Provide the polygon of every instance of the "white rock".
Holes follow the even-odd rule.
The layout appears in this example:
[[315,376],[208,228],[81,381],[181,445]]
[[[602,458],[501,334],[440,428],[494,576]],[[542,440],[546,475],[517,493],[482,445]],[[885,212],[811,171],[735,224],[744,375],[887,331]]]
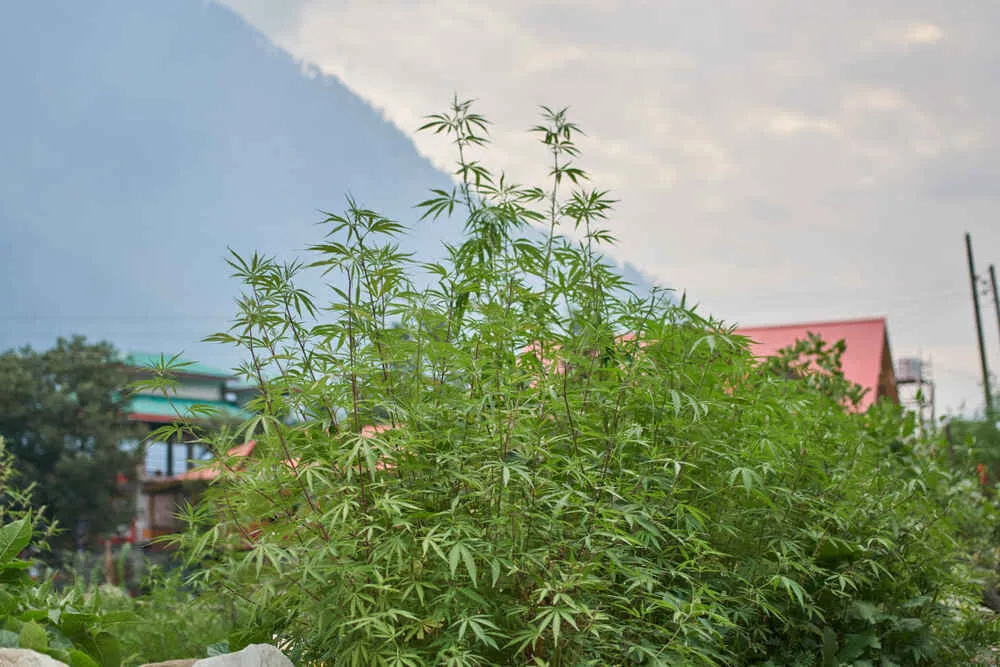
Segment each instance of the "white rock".
[[47,655],[27,649],[13,648],[0,648],[0,667],[66,667],[66,664]]
[[252,644],[238,652],[230,653],[199,660],[192,667],[294,667],[293,663],[276,647],[266,644]]

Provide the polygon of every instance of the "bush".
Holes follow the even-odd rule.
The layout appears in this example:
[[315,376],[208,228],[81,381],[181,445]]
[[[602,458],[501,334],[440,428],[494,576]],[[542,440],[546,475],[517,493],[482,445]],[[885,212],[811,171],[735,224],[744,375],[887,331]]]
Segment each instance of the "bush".
[[[0,491],[2,495],[0,518],[0,647],[17,647],[31,649],[51,656],[74,667],[118,667],[121,663],[120,643],[109,630],[126,618],[119,614],[109,613],[102,608],[99,594],[88,598],[75,591],[60,593],[54,590],[51,580],[36,584],[29,575],[30,561],[19,559],[20,554],[31,546],[38,527],[37,515],[30,511],[30,495],[32,487],[20,490],[12,483],[15,477],[12,458],[6,451],[0,437]],[[36,537],[43,538],[51,534],[50,528]],[[44,541],[36,541],[35,546],[44,545]]]
[[[200,504],[184,512],[190,529],[173,540],[185,551],[196,581],[246,604],[250,614],[234,644],[274,638],[298,661],[349,665],[632,664],[961,664],[995,629],[980,621],[966,567],[971,541],[958,527],[993,515],[985,497],[973,503],[965,481],[939,464],[931,444],[895,406],[879,405],[862,415],[847,409],[857,396],[837,368],[837,350],[818,341],[761,367],[732,329],[661,292],[635,296],[598,251],[613,238],[604,226],[613,202],[575,165],[577,129],[562,112],[546,111],[538,131],[553,167],[548,190],[515,185],[473,160],[470,152],[485,144],[487,123],[458,101],[449,113],[431,117],[427,129],[450,136],[457,147],[459,185],[420,204],[427,217],[464,215],[466,236],[441,262],[417,265],[395,244],[403,226],[349,201],[346,213],[326,217],[327,233],[309,265],[233,255],[230,264],[245,286],[234,328],[210,339],[241,347],[251,358],[241,372],[260,387],[255,416],[240,433],[257,439],[255,459],[243,463],[222,456],[239,438],[224,433],[211,440],[221,475]],[[296,286],[308,270],[332,276],[328,302]],[[159,368],[163,388],[172,363]]]
[[144,594],[136,598],[123,598],[119,600],[132,615],[131,621],[121,626],[118,632],[125,664],[139,664],[183,658],[203,658],[217,652],[218,645],[225,643],[239,613],[233,602],[210,599],[183,585],[182,574],[178,569],[167,573],[154,567],[144,583]]
[[990,419],[976,420],[969,420],[958,418],[952,418],[945,421],[944,429],[948,441],[949,455],[955,466],[975,471],[989,480],[1000,480],[1000,431],[995,420]]

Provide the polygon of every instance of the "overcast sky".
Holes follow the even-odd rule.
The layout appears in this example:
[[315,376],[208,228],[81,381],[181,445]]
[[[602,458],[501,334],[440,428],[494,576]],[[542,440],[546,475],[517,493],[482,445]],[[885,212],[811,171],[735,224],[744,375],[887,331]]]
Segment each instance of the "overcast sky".
[[[621,258],[633,262],[665,285],[688,290],[714,315],[747,325],[887,315],[894,358],[919,354],[932,359],[941,413],[981,408],[982,398],[963,234],[972,232],[980,273],[1000,259],[1000,45],[994,38],[1000,7],[994,0],[667,0],[483,1],[421,0],[223,0],[283,48],[337,77],[414,138],[420,151],[445,168],[453,157],[441,138],[414,134],[423,115],[444,109],[453,94],[480,99],[480,111],[496,123],[488,162],[523,182],[543,175],[545,153],[524,130],[535,122],[537,105],[566,106],[587,134],[581,165],[621,200],[613,224]],[[997,316],[986,298],[984,314],[991,364],[1000,369]]]

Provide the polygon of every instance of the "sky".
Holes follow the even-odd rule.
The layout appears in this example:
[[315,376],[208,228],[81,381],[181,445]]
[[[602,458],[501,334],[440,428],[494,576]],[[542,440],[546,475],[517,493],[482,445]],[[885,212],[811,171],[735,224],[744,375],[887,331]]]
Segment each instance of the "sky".
[[[975,411],[983,405],[964,233],[972,233],[979,275],[1000,260],[1000,52],[992,26],[1000,25],[1000,5],[990,0],[655,0],[506,1],[384,0],[377,3],[352,0],[220,0],[297,58],[335,76],[413,138],[419,151],[443,169],[453,164],[449,146],[438,137],[415,133],[424,115],[444,110],[453,95],[477,99],[477,109],[495,123],[488,162],[523,183],[545,178],[545,151],[526,130],[537,122],[539,105],[570,108],[570,118],[583,128],[581,167],[620,201],[612,221],[620,259],[634,263],[663,284],[689,292],[708,313],[743,326],[885,315],[894,358],[919,355],[931,362],[939,414]],[[987,350],[993,369],[1000,368],[1000,333],[990,297],[982,300]]]

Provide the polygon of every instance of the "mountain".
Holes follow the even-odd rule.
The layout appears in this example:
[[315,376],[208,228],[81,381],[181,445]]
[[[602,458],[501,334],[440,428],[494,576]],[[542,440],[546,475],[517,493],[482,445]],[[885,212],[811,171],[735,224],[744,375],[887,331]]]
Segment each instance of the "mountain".
[[448,178],[417,153],[410,139],[338,81],[298,62],[228,9],[204,0],[33,0],[0,4],[0,265],[6,288],[0,291],[0,350],[25,344],[48,346],[56,336],[74,333],[111,340],[121,349],[180,351],[216,364],[233,363],[235,352],[196,342],[204,335],[224,327],[239,287],[227,278],[226,246],[290,258],[320,237],[318,209],[342,211],[345,195],[413,228],[404,245],[421,257],[437,256],[443,240],[455,240],[461,231],[454,222],[415,225],[414,203],[426,198],[427,188],[447,186]]

